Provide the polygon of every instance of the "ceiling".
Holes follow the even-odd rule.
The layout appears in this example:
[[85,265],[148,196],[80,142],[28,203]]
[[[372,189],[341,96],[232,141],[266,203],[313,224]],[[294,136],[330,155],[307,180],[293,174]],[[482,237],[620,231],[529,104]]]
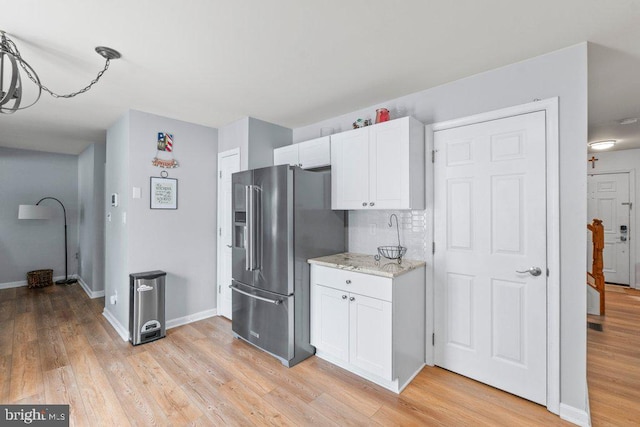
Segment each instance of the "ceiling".
[[103,59],[93,51],[97,45],[109,46],[121,52],[122,58],[113,62],[101,81],[90,91],[71,99],[55,99],[45,94],[35,106],[11,115],[0,115],[0,146],[77,154],[91,143],[105,141],[106,129],[129,108],[218,128],[242,117],[249,116],[294,128],[589,40],[589,140],[619,138],[618,148],[640,148],[640,123],[619,126],[618,119],[640,116],[640,0],[562,0],[404,0],[341,0],[305,1],[293,0],[247,1],[195,0],[180,2],[173,0],[58,0],[0,0],[0,29],[6,31],[46,85],[56,92],[72,92],[86,86],[103,66]]

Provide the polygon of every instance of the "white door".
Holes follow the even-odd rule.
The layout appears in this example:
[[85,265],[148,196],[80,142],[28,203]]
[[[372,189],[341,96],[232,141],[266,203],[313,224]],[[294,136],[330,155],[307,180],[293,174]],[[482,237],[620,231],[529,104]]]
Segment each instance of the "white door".
[[392,381],[392,303],[357,294],[349,294],[349,336],[350,340],[349,353],[349,362],[353,365],[388,380]]
[[390,121],[371,127],[370,134],[369,168],[370,174],[370,203],[379,209],[395,209],[409,207],[409,165],[410,161],[409,144],[409,118]]
[[[606,282],[626,285],[630,284],[630,250],[629,246],[630,226],[630,212],[629,173],[613,173],[611,174],[588,175],[588,221],[591,222],[595,218],[602,220],[605,234],[605,244],[603,252],[604,269],[603,269]],[[588,268],[590,272],[592,259],[588,258]],[[588,242],[591,248],[591,238]],[[588,254],[591,256],[592,248]]]
[[217,260],[218,268],[218,289],[217,300],[218,314],[231,319],[232,315],[231,290],[229,286],[231,282],[232,260],[232,220],[231,216],[232,210],[232,195],[231,174],[240,170],[240,158],[238,149],[218,153],[218,252]]
[[371,202],[369,195],[369,128],[360,128],[331,136],[331,161],[332,209],[361,209]]
[[434,220],[435,252],[434,256],[435,300],[435,361],[437,365],[541,404],[546,404],[547,355],[546,248],[545,111],[516,116],[435,132],[434,193],[435,197]]
[[346,292],[323,286],[313,285],[311,288],[311,317],[312,321],[311,344],[315,346],[324,353],[340,360],[347,362],[349,355],[349,310],[348,293]]

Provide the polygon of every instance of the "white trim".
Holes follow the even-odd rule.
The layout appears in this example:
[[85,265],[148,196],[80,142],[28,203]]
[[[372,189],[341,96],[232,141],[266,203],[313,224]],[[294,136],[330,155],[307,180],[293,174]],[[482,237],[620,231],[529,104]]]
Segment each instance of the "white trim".
[[[546,151],[547,209],[547,264],[549,271],[547,283],[547,408],[551,413],[560,414],[560,406],[560,251],[559,172],[559,97],[555,97],[457,119],[436,123],[426,127],[426,131],[432,135],[426,139],[426,143],[432,143],[434,132],[533,112],[545,111],[546,123]],[[433,286],[434,276],[431,268],[431,286],[427,283],[427,301],[426,312],[434,314]],[[427,357],[433,357],[433,347],[427,344]],[[434,236],[433,211],[432,211],[431,236]],[[431,336],[427,335],[427,343],[431,343]],[[433,187],[433,179],[426,185]],[[429,334],[428,325],[427,321],[427,334]],[[430,201],[433,206],[433,197]]]
[[[434,255],[427,241],[427,248],[425,272],[426,283],[425,292],[425,330],[426,338],[425,363],[430,366],[434,366],[435,362],[434,346],[432,344],[432,337],[434,333],[435,320],[434,311],[434,298],[435,294],[434,279],[435,272],[433,268],[434,262],[433,263]],[[431,222],[427,227],[430,227],[429,234],[433,246],[434,240],[434,211],[433,207],[434,195],[434,169],[432,159],[433,146],[434,142],[433,126],[428,124],[425,128],[425,199],[425,204],[428,208]]]
[[[640,289],[640,283],[637,283],[636,270],[636,245],[634,242],[640,239],[640,234],[636,227],[637,224],[635,211],[633,210],[635,205],[636,186],[635,169],[620,169],[608,170],[599,170],[596,172],[587,172],[587,175],[595,175],[614,174],[629,173],[629,200],[632,204],[629,214],[629,218],[631,231],[629,234],[629,258],[629,285],[631,288]],[[588,217],[587,221],[592,221]]]
[[113,314],[109,312],[107,308],[105,307],[102,314],[112,326],[124,341],[129,341],[129,332],[116,318]]
[[27,286],[27,282],[25,281],[16,281],[14,282],[10,282],[0,283],[0,290]]
[[[223,311],[221,305],[221,278],[220,276],[222,260],[222,247],[223,243],[221,239],[217,238],[217,250],[216,259],[217,263],[216,282],[216,313],[222,313]],[[237,156],[237,160],[238,170],[242,169],[241,168],[240,147],[218,153],[217,166],[218,173],[219,175],[221,162],[224,157]],[[216,229],[217,237],[220,237],[218,231],[222,227],[220,211],[222,205],[221,200],[222,191],[221,190],[221,180],[218,174],[217,185],[217,207],[216,218],[217,224]]]
[[576,408],[560,402],[559,408],[559,412],[560,418],[564,420],[580,426],[586,427],[590,427],[591,423],[589,415],[586,411],[582,410]]
[[100,298],[105,296],[105,291],[103,290],[99,291],[95,291],[91,290],[84,280],[83,281],[82,277],[76,275],[75,279],[76,278],[83,289],[90,299]]
[[217,309],[211,309],[178,318],[173,319],[166,321],[166,329],[170,329],[187,324],[208,318],[212,317],[217,315]]

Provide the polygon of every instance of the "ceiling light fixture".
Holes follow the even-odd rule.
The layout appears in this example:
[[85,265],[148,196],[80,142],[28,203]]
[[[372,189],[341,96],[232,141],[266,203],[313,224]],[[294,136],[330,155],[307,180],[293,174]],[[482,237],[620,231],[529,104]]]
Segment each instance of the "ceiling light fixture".
[[591,149],[598,150],[605,150],[610,148],[614,146],[616,142],[615,140],[604,140],[606,141],[601,141],[593,142],[588,144]]
[[[101,46],[95,48],[96,52],[106,60],[104,67],[90,83],[82,89],[68,94],[57,94],[42,84],[38,75],[32,67],[24,60],[15,44],[7,35],[4,31],[0,30],[0,113],[9,114],[32,106],[39,100],[43,90],[55,98],[71,98],[87,91],[96,83],[97,83],[108,68],[111,60],[121,58],[120,52],[110,48]],[[21,106],[23,99],[23,86],[19,66],[27,77],[38,87],[37,92],[31,100],[29,104]]]

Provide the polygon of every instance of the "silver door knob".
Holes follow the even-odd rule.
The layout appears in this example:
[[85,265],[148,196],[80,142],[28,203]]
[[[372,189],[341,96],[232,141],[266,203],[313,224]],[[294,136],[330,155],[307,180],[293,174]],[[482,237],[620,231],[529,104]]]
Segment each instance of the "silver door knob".
[[627,241],[627,237],[625,236],[620,236],[620,241],[624,242]]
[[351,284],[351,280],[349,279],[347,279],[346,282],[346,284]]
[[374,206],[376,204],[374,202],[370,202],[369,204],[370,206]]
[[350,301],[354,301],[356,299],[354,297],[350,297],[349,299]]
[[363,202],[362,205],[363,206],[367,206],[367,202]]
[[347,295],[342,295],[342,299],[345,300],[343,299],[347,299]]
[[516,270],[517,273],[528,273],[532,275],[533,276],[540,276],[542,272],[540,267],[530,267],[529,269],[521,271]]

